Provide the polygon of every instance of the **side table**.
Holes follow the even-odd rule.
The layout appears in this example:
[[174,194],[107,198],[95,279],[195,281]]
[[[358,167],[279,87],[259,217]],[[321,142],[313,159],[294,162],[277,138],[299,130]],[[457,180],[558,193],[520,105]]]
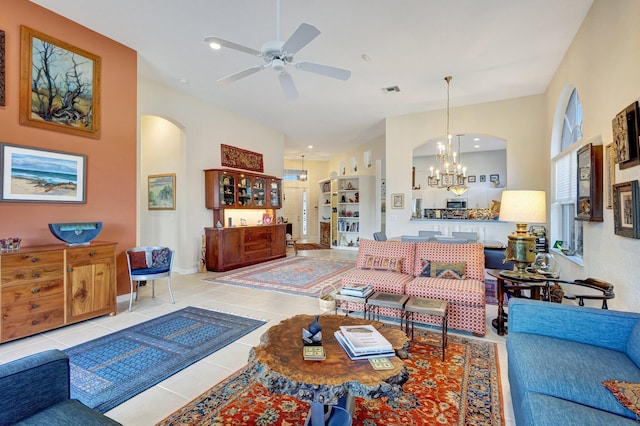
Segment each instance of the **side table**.
[[363,305],[363,318],[367,318],[367,303],[369,296],[363,297],[342,294],[338,291],[334,296],[336,302],[335,309],[335,314],[337,315],[339,310],[343,310],[346,312],[345,316],[349,316],[349,313],[354,312],[358,312],[360,311],[346,309],[342,307],[342,303],[357,303]]
[[404,309],[405,304],[409,298],[409,295],[381,292],[375,292],[368,298],[366,309],[369,314],[370,321],[375,316],[376,320],[379,320],[381,307],[384,307],[401,310],[400,319],[400,328],[403,329]]
[[411,296],[408,300],[405,305],[404,309],[406,321],[405,320],[406,333],[409,337],[409,323],[411,323],[411,328],[410,337],[413,341],[414,333],[414,314],[433,315],[440,317],[442,322],[441,342],[442,354],[442,360],[445,361],[445,349],[447,345],[448,302],[446,300],[430,299],[415,297]]

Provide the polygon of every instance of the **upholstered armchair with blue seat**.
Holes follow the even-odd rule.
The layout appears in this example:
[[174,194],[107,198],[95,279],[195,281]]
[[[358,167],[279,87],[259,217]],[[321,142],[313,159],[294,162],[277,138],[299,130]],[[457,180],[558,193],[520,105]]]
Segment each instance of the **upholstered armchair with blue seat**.
[[2,394],[0,401],[0,425],[121,425],[97,411],[89,408],[77,400],[70,398],[70,369],[68,356],[60,350],[48,350],[0,365],[0,387]]
[[169,293],[173,304],[175,302],[171,286],[171,274],[174,252],[167,247],[153,246],[141,246],[128,249],[126,253],[128,267],[130,279],[130,298],[129,311],[131,311],[133,302],[134,284],[135,282],[136,302],[138,297],[140,281],[152,281],[152,297],[155,298],[155,279],[167,278]]

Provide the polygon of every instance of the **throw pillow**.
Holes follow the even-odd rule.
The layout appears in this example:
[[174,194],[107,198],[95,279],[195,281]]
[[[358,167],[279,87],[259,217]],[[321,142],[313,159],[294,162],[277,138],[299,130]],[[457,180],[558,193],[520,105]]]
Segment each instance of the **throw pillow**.
[[365,257],[365,261],[364,265],[361,269],[368,269],[398,272],[402,272],[402,258],[393,258],[377,256],[372,256],[370,255]]
[[139,251],[135,252],[130,252],[129,255],[129,260],[131,267],[132,270],[139,269],[147,268],[146,255],[147,254],[143,251]]
[[452,279],[466,279],[466,262],[463,261],[459,262],[440,262],[421,259],[422,269],[420,276],[425,277]]
[[604,380],[602,383],[609,391],[611,391],[621,404],[635,414],[640,418],[640,383],[633,383],[611,379],[613,380]]
[[167,247],[159,250],[152,250],[152,267],[156,268],[159,267],[169,266],[170,258],[170,251]]
[[423,259],[421,259],[421,266],[422,270],[420,274],[421,277],[430,277],[431,275],[431,261]]

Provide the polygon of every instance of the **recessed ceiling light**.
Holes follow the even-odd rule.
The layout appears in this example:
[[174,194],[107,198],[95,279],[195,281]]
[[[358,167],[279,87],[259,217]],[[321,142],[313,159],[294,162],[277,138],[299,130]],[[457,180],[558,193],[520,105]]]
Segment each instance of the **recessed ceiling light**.
[[480,145],[474,145],[474,148],[480,148]]
[[308,145],[307,148],[309,149],[313,149],[314,148],[313,145]]
[[479,141],[481,139],[477,137],[472,140],[476,141]]
[[179,78],[178,81],[182,84],[188,84],[189,82],[190,81],[186,78]]

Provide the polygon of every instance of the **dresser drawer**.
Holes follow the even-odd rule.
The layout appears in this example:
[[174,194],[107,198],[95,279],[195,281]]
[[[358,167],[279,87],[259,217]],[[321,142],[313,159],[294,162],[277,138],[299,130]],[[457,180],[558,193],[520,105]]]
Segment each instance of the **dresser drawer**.
[[64,296],[62,292],[48,297],[36,297],[22,301],[2,305],[1,310],[1,317],[3,322],[9,320],[17,319],[27,315],[31,316],[42,312],[65,308],[64,307]]
[[60,278],[51,280],[34,282],[26,284],[10,286],[2,286],[0,296],[2,305],[21,301],[22,302],[36,298],[40,298],[59,294],[63,295],[64,284],[64,280]]
[[244,248],[245,253],[247,253],[257,251],[261,251],[265,250],[269,251],[271,247],[271,243],[269,242],[257,242],[253,243],[245,243]]
[[250,261],[262,259],[270,257],[271,253],[271,249],[269,248],[265,250],[246,252],[245,253],[243,257],[245,261]]
[[271,242],[272,238],[272,230],[269,228],[262,229],[246,229],[244,233],[244,240],[245,244],[253,242]]
[[3,342],[35,334],[62,326],[64,323],[64,308],[48,311],[44,311],[36,313],[30,316],[11,319],[2,322],[0,335]]
[[63,260],[63,250],[58,250],[56,251],[48,251],[24,253],[8,254],[3,254],[0,261],[3,272],[12,268],[22,268],[39,265],[48,264],[62,264]]
[[114,255],[114,246],[89,246],[85,247],[71,248],[67,249],[67,263],[71,263],[92,261],[96,259],[112,258]]
[[10,285],[19,284],[27,282],[35,282],[51,280],[62,279],[64,274],[62,262],[55,264],[45,264],[13,269],[2,269],[1,280],[2,287]]

